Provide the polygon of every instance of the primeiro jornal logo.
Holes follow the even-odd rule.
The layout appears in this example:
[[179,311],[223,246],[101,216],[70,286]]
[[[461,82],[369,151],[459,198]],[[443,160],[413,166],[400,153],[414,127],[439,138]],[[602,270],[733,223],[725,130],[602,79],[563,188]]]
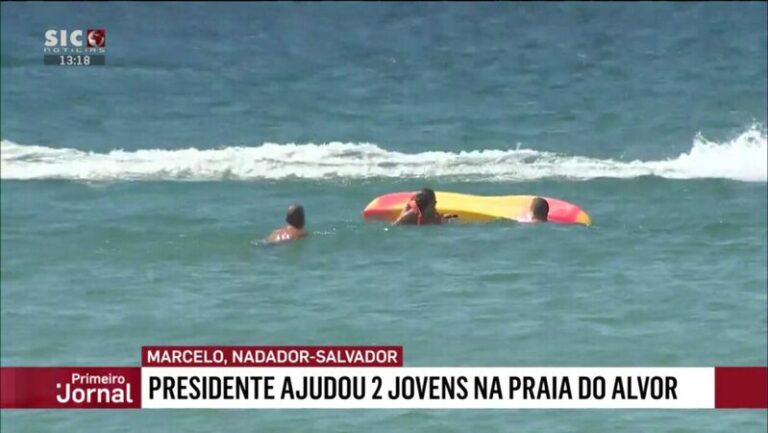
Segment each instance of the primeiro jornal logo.
[[106,47],[106,30],[102,28],[90,28],[85,30],[79,29],[48,29],[44,35],[44,65],[75,66],[105,65]]

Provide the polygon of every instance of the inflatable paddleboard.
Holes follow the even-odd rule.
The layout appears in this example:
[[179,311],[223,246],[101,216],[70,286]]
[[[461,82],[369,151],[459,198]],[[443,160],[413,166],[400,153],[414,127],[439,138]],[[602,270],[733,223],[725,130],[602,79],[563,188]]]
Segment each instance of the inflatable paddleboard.
[[[526,221],[529,217],[529,212],[532,201],[536,196],[530,195],[484,196],[445,192],[436,192],[437,206],[438,212],[445,214],[458,214],[458,222],[486,222],[498,219],[508,219],[518,221]],[[362,213],[365,219],[373,219],[394,222],[401,213],[408,202],[416,191],[390,193],[376,198],[368,204]],[[577,205],[556,198],[544,197],[549,205],[548,221],[553,223],[591,225],[591,219],[589,215]]]

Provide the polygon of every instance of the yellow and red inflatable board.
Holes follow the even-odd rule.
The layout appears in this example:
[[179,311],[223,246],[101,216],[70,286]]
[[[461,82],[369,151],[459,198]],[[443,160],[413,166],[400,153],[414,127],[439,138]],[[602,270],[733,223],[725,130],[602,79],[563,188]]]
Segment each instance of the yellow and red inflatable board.
[[[536,196],[532,195],[485,196],[445,192],[436,192],[437,210],[443,214],[455,214],[459,217],[458,221],[469,222],[485,222],[497,219],[508,219],[518,221],[528,220],[531,203]],[[364,218],[382,220],[392,222],[396,220],[408,202],[416,192],[397,192],[380,196],[371,201],[362,212]],[[591,225],[591,219],[589,215],[577,205],[556,198],[544,197],[549,205],[548,222],[568,224],[578,224]]]

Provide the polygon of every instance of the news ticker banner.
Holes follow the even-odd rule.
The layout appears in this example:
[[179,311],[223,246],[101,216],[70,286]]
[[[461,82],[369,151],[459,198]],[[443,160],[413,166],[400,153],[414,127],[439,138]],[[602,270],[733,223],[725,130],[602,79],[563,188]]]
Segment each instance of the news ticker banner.
[[0,367],[0,407],[7,409],[39,408],[85,409],[396,409],[768,409],[768,367],[404,367],[402,346],[154,346],[142,348],[141,367]]

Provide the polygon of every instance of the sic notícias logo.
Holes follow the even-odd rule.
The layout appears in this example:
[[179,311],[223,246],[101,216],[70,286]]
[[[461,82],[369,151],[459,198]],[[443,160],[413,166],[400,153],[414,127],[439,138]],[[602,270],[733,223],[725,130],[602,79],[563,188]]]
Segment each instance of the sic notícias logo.
[[106,44],[106,29],[89,29],[86,31],[81,30],[49,29],[45,33],[44,53],[104,53]]

